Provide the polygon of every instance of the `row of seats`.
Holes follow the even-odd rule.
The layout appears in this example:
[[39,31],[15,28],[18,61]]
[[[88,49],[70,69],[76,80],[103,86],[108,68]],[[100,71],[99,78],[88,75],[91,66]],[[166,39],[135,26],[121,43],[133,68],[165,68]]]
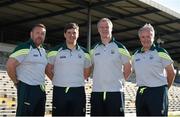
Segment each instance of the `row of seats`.
[[[17,96],[16,95],[16,89],[13,85],[12,81],[10,81],[10,80],[6,72],[7,71],[0,71],[0,116],[13,116],[15,115],[16,105]],[[125,113],[135,113],[135,101],[136,91],[138,87],[136,86],[134,77],[133,79],[132,77],[128,82],[125,83]],[[180,84],[174,83],[174,85],[170,88],[169,93],[169,110],[170,112],[179,111],[180,113]],[[46,115],[51,115],[52,111],[52,86],[51,82],[47,77],[45,84],[46,82],[46,91],[47,95],[46,108]],[[90,115],[90,97],[92,89],[92,80],[88,80],[90,81],[86,81],[85,89],[86,93],[86,115]]]

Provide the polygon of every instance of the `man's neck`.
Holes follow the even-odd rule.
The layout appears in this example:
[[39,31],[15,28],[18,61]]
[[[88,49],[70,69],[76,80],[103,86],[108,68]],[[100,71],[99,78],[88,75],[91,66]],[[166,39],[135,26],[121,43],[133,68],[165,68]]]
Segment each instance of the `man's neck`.
[[42,46],[40,45],[35,44],[36,48],[40,48]]
[[70,49],[74,49],[76,47],[76,43],[71,43],[73,44],[69,43],[66,43],[68,48]]
[[110,37],[102,37],[101,40],[104,45],[106,45],[110,42],[112,38]]

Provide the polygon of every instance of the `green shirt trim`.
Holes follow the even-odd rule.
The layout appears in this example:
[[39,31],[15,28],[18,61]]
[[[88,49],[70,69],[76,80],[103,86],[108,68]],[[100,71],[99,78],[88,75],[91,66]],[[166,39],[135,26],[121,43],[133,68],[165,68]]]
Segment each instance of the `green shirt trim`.
[[30,49],[22,49],[20,50],[19,50],[10,55],[10,57],[16,58],[15,57],[23,55],[27,55],[29,53]]

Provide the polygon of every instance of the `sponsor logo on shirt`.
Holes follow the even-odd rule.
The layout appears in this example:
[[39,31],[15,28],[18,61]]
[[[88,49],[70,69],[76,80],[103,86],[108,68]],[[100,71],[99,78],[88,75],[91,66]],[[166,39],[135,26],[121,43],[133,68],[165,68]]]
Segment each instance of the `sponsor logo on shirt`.
[[139,59],[141,58],[139,58],[135,59],[136,62],[141,60]]
[[60,59],[66,58],[66,56],[60,56]]
[[38,54],[35,54],[32,56],[37,57],[38,57]]
[[100,53],[95,53],[95,56],[100,55]]

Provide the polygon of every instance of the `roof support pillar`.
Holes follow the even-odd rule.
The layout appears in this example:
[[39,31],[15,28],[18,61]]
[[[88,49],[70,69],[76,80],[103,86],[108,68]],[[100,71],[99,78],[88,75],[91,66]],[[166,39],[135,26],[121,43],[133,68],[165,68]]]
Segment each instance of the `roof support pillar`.
[[92,28],[91,25],[92,27],[91,22],[92,24],[91,19],[91,6],[90,8],[91,4],[91,0],[89,1],[88,12],[88,30],[87,43],[87,48],[89,52],[91,48],[91,32]]

